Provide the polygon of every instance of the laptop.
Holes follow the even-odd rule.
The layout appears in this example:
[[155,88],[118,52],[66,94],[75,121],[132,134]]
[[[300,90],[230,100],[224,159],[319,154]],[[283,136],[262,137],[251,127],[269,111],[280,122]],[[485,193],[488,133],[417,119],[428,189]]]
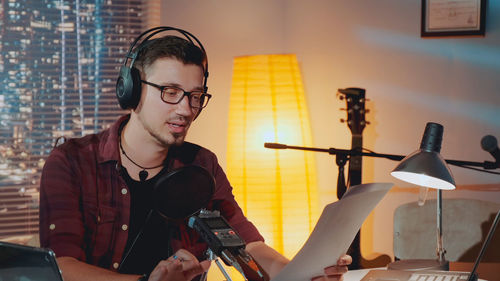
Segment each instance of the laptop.
[[53,251],[49,249],[39,248],[16,244],[0,241],[0,281],[63,281],[62,276],[57,264],[55,255]]
[[470,272],[443,271],[433,270],[417,270],[419,271],[411,270],[370,270],[361,281],[425,281],[475,281],[479,278],[476,273],[479,264],[485,252],[494,233],[500,218],[500,212],[499,210],[491,226],[487,236],[475,261],[472,271]]

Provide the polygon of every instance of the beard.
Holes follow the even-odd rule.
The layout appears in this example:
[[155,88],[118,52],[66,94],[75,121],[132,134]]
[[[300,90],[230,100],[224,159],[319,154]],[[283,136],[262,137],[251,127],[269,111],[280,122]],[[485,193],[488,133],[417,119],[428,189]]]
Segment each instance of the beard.
[[[163,130],[152,127],[149,123],[144,121],[139,114],[139,119],[147,133],[158,143],[163,147],[167,148],[171,146],[179,146],[183,144],[187,133],[173,133],[169,131],[163,133]],[[190,125],[191,124],[186,124],[186,132]]]
[[164,147],[167,148],[171,146],[179,146],[183,144],[185,138],[185,134],[171,134],[168,136],[163,135],[160,133],[153,130],[148,130],[148,133],[159,143]]
[[169,132],[163,134],[160,132],[151,128],[146,127],[147,132],[159,143],[164,147],[167,148],[171,146],[179,146],[183,144],[186,135],[184,134],[171,133]]

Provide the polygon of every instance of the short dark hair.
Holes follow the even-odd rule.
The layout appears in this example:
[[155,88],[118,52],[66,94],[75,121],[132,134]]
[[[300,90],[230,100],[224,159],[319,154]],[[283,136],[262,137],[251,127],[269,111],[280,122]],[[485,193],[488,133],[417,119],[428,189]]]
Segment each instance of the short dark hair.
[[149,40],[141,46],[136,59],[134,65],[139,71],[143,72],[158,59],[165,58],[173,58],[177,59],[185,64],[194,64],[202,67],[204,74],[206,71],[206,54],[197,46],[191,42],[183,38],[171,35],[166,36]]

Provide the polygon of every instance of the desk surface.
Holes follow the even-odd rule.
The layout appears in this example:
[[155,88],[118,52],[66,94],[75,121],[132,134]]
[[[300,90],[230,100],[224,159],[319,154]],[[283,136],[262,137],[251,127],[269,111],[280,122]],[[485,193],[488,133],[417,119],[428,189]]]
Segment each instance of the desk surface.
[[[479,278],[484,280],[493,281],[500,281],[500,263],[480,263],[478,270]],[[370,269],[361,269],[359,270],[351,270],[347,272],[344,276],[344,281],[358,281],[362,279],[366,275]],[[450,270],[455,271],[464,271],[466,272],[472,270],[473,265],[472,263],[458,262],[450,262]]]
[[368,272],[368,271],[372,269],[361,269],[357,270],[350,270],[345,274],[344,275],[344,281],[358,281],[362,279]]
[[[490,281],[500,281],[500,263],[480,263],[477,271],[480,279],[484,279]],[[471,271],[474,263],[458,262],[450,262],[450,270],[457,271]]]

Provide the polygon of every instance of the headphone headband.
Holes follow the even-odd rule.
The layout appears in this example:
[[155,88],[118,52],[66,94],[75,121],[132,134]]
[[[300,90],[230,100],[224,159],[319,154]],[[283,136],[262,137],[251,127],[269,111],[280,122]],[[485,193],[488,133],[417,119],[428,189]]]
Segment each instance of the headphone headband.
[[[133,42],[128,50],[126,58],[124,62],[125,66],[129,58],[132,59],[130,67],[132,67],[138,54],[142,48],[149,40],[151,38],[157,34],[162,32],[171,31],[176,31],[182,34],[190,43],[194,44],[193,39],[201,50],[204,55],[205,59],[205,67],[204,71],[208,70],[208,59],[206,55],[206,52],[202,44],[194,35],[187,31],[178,28],[165,26],[158,26],[160,27],[155,27],[145,31],[138,36]],[[137,44],[143,37],[145,37],[139,44],[134,51],[134,48]]]
[[[187,31],[178,28],[166,26],[159,26],[147,30],[142,33],[132,42],[124,60],[123,64],[120,68],[120,72],[116,86],[116,95],[122,109],[135,108],[139,103],[141,92],[141,80],[139,70],[133,66],[141,50],[145,47],[152,37],[160,33],[170,31],[175,31],[181,34],[192,44],[198,47],[202,52],[204,59],[203,70],[204,78],[203,87],[204,91],[207,91],[208,68],[208,59],[204,48],[200,41],[193,35]],[[197,115],[201,112],[201,108]]]

